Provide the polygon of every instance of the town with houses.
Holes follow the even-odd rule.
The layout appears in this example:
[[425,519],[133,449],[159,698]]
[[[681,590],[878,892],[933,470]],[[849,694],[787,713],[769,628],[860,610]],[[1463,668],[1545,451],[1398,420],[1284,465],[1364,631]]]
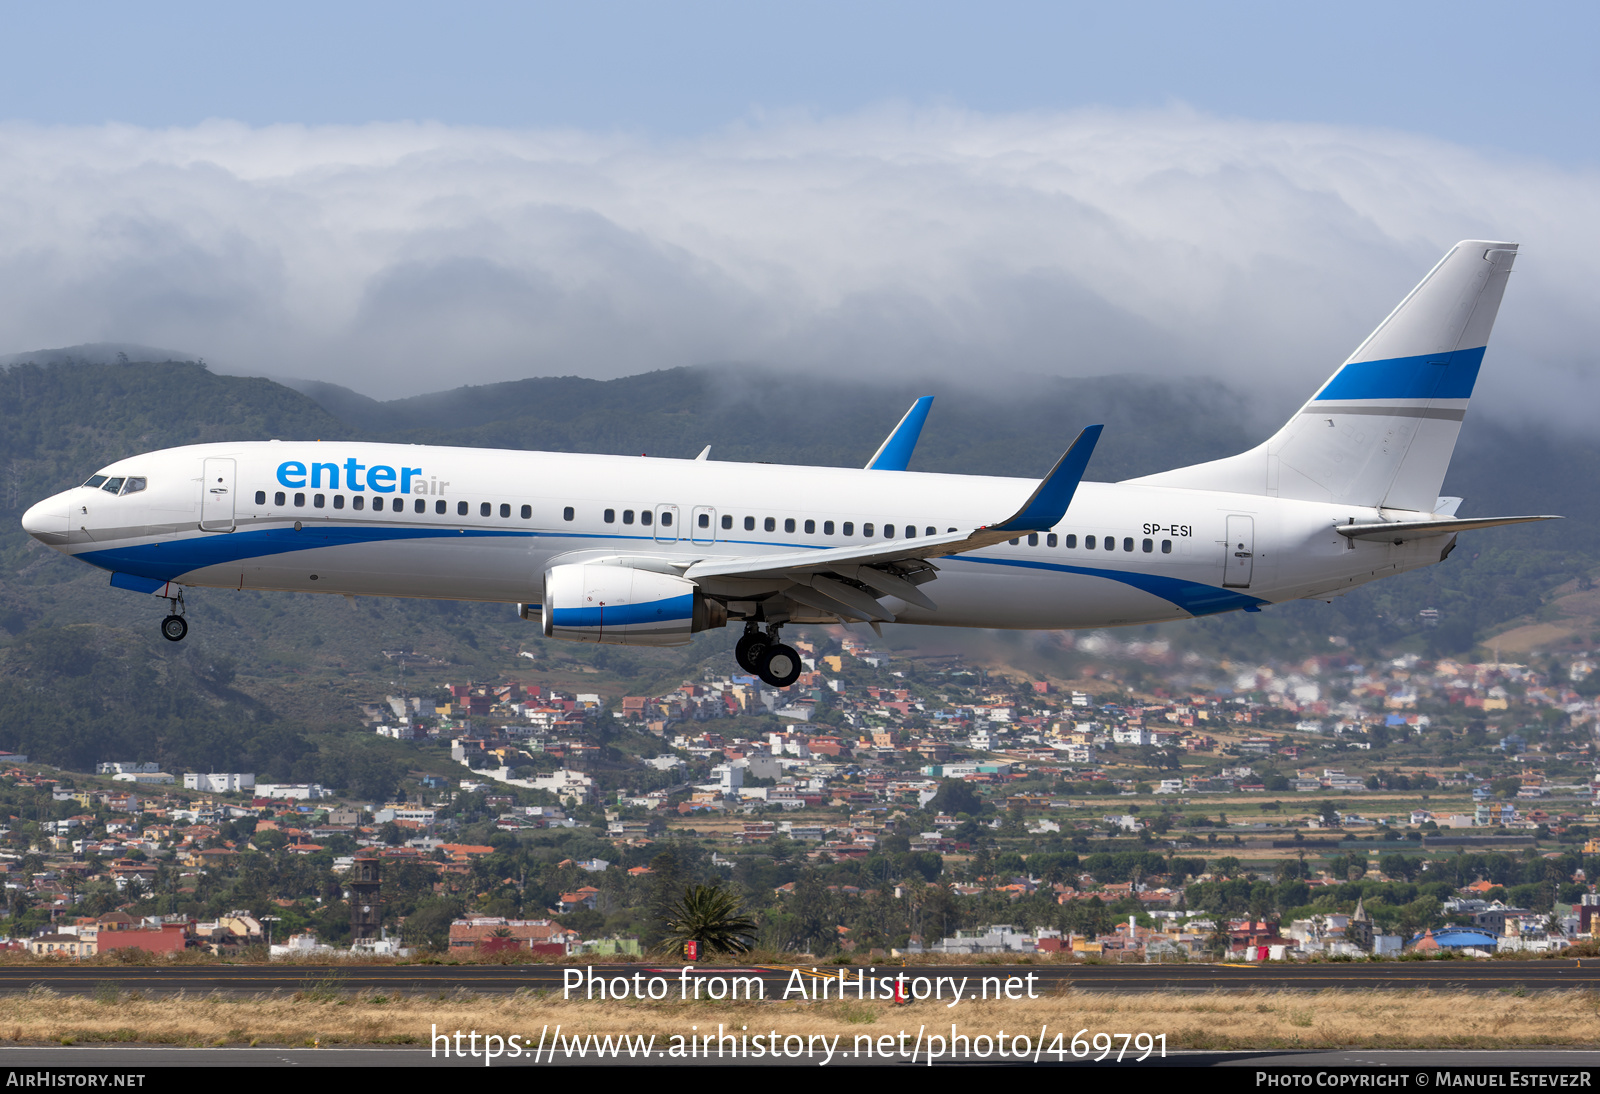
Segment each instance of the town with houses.
[[409,771],[392,800],[356,800],[343,786],[263,780],[248,772],[169,772],[147,757],[109,759],[92,772],[67,772],[0,754],[0,862],[9,950],[53,958],[203,953],[244,958],[453,956],[460,959],[644,954],[660,943],[660,902],[686,881],[709,880],[733,889],[761,927],[751,941],[762,951],[816,956],[1020,953],[1065,960],[1295,960],[1554,953],[1592,944],[1600,843],[1599,660],[1579,650],[1513,662],[1356,658],[1331,639],[1328,654],[1291,664],[1237,664],[1100,634],[1054,636],[1075,668],[1067,679],[970,664],[960,656],[892,654],[843,629],[817,630],[814,641],[794,640],[806,667],[795,687],[777,691],[744,674],[708,672],[651,694],[627,694],[618,680],[585,693],[537,678],[447,682],[371,699],[354,714]]

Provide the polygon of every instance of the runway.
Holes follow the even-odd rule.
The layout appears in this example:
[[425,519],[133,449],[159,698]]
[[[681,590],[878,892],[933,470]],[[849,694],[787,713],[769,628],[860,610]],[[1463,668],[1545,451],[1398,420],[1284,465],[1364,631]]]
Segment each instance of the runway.
[[854,997],[856,977],[863,972],[870,979],[905,975],[908,994],[942,978],[967,979],[969,992],[1045,994],[1068,990],[1135,993],[1163,992],[1375,990],[1406,989],[1494,991],[1600,990],[1600,958],[1533,961],[1463,960],[1285,964],[1152,964],[1148,965],[1026,964],[692,967],[633,964],[556,965],[552,964],[396,965],[326,964],[131,966],[0,966],[0,993],[18,993],[41,987],[62,994],[89,994],[106,988],[148,994],[191,993],[245,995],[306,992],[374,992],[415,994],[559,992],[579,976],[583,985],[573,995],[595,992],[594,981],[604,981],[608,992],[624,979],[630,993],[656,978],[668,981],[675,999],[682,984],[703,984],[709,993],[718,988],[712,981],[753,978],[761,984],[757,998],[793,998],[796,984],[804,985],[809,997],[837,998],[841,974]]

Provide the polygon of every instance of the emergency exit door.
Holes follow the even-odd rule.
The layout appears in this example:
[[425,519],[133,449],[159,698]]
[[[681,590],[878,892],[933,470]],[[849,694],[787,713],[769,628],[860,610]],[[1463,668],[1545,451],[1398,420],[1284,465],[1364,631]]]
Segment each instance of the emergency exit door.
[[201,497],[201,530],[219,532],[231,532],[235,526],[235,461],[231,459],[208,458],[204,460]]
[[1252,580],[1254,547],[1253,540],[1253,518],[1245,515],[1229,515],[1226,519],[1225,569],[1223,583],[1224,587],[1235,588],[1248,588]]

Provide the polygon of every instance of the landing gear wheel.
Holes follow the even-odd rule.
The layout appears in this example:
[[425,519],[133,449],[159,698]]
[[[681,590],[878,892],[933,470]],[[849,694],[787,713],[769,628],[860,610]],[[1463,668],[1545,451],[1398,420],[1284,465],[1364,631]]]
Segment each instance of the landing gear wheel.
[[796,682],[803,668],[799,654],[792,648],[782,644],[776,644],[767,648],[763,656],[759,671],[760,678],[770,686],[777,688],[786,688]]
[[188,629],[186,620],[181,616],[174,614],[166,617],[161,624],[161,632],[164,638],[173,642],[181,641],[186,636]]
[[748,632],[739,639],[735,648],[735,658],[739,665],[748,672],[759,675],[761,660],[766,650],[772,643],[770,638],[758,631]]

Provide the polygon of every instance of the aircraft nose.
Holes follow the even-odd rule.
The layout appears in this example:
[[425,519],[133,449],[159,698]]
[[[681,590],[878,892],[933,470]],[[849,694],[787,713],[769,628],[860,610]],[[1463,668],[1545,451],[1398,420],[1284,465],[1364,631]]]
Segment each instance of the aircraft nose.
[[24,513],[21,523],[28,534],[41,542],[51,546],[63,545],[68,539],[68,501],[65,494],[59,494],[33,505]]

